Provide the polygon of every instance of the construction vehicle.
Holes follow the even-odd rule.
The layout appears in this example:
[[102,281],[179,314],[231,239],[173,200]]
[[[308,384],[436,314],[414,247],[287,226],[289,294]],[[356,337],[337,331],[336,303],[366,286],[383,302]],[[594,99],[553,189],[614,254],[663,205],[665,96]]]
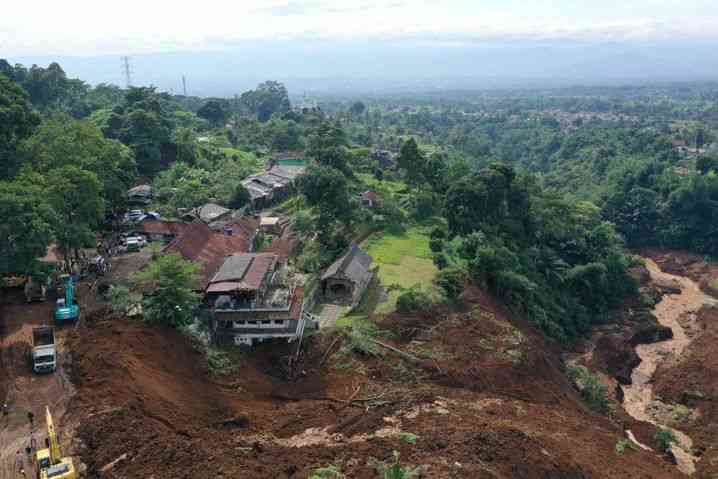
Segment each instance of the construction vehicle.
[[46,413],[47,433],[46,448],[38,450],[36,454],[36,461],[39,472],[38,477],[41,479],[76,479],[77,477],[73,462],[70,457],[61,457],[61,454],[59,442],[52,417],[48,406],[46,406]]
[[80,309],[75,297],[75,285],[74,278],[70,275],[63,275],[62,279],[64,286],[64,296],[57,299],[56,304],[54,317],[57,324],[61,325],[66,321],[74,321],[78,319],[80,313]]
[[55,372],[57,363],[57,354],[55,344],[54,329],[51,327],[44,326],[42,327],[36,327],[32,329],[33,348],[32,351],[32,365],[34,373]]

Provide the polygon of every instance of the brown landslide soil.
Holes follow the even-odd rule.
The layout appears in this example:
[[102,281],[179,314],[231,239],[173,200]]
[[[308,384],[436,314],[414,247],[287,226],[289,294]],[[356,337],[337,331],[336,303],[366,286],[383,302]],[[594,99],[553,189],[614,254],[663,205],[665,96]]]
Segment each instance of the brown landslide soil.
[[544,340],[530,325],[515,320],[483,293],[473,289],[465,294],[463,311],[439,311],[425,317],[389,317],[379,325],[393,334],[379,339],[420,360],[416,361],[388,352],[379,357],[364,357],[347,353],[347,344],[335,334],[321,334],[308,341],[299,380],[289,382],[281,378],[281,356],[289,350],[264,348],[239,360],[240,372],[217,381],[208,376],[204,360],[187,339],[176,332],[109,316],[103,311],[90,315],[71,340],[73,379],[78,389],[67,414],[80,421],[81,455],[91,477],[126,478],[307,478],[315,468],[336,464],[350,478],[366,479],[379,477],[367,463],[371,457],[385,462],[398,450],[402,464],[424,467],[424,478],[681,478],[680,472],[652,452],[638,451],[616,454],[616,442],[624,438],[623,424],[587,410],[563,374],[558,348]]

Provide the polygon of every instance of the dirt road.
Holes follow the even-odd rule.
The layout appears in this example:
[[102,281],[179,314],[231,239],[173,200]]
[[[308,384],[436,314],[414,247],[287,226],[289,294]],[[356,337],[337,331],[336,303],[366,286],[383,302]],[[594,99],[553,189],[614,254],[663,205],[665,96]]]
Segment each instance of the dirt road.
[[[632,385],[623,386],[624,398],[624,406],[627,412],[637,420],[660,425],[660,421],[654,412],[657,401],[653,394],[653,376],[659,364],[665,361],[678,358],[692,341],[691,335],[686,333],[693,327],[691,323],[695,321],[695,313],[707,304],[711,304],[715,301],[700,290],[699,284],[687,277],[671,275],[662,271],[652,259],[645,259],[646,265],[654,282],[673,284],[681,288],[681,294],[666,295],[656,306],[653,312],[660,323],[673,331],[673,338],[667,341],[637,346],[635,351],[641,359],[641,364],[632,371]],[[692,441],[688,436],[680,431],[672,429],[679,443],[671,448],[681,471],[687,474],[695,473],[695,463],[698,459],[691,453]]]
[[[61,433],[61,439],[66,448],[70,438],[63,428],[63,417],[70,399],[74,393],[74,389],[67,376],[65,369],[66,358],[63,345],[66,334],[63,330],[56,330],[56,339],[59,351],[59,366],[57,372],[46,375],[36,375],[32,373],[29,363],[28,356],[31,346],[32,328],[41,325],[52,325],[51,315],[53,308],[52,300],[41,303],[25,304],[22,291],[5,291],[0,308],[0,362],[4,371],[0,391],[6,391],[4,402],[8,404],[9,412],[7,416],[0,418],[0,478],[9,478],[20,477],[15,469],[15,457],[18,450],[25,452],[25,448],[28,444],[31,430],[28,418],[28,412],[32,412],[35,419],[34,423],[35,437],[39,447],[45,442],[45,405],[49,406]],[[28,477],[34,477],[35,469],[30,464]]]

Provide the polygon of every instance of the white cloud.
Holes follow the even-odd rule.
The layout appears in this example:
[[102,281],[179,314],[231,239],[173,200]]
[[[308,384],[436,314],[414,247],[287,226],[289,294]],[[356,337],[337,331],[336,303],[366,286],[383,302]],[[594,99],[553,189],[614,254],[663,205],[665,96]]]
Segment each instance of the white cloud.
[[327,39],[361,38],[390,39],[410,38],[427,41],[460,42],[509,41],[518,39],[645,40],[668,38],[718,37],[718,2],[703,0],[684,0],[678,9],[671,0],[476,0],[211,0],[183,4],[168,0],[128,0],[98,5],[97,0],[36,0],[4,4],[0,21],[0,56],[62,54],[112,54],[217,48],[245,39],[264,39],[317,37]]

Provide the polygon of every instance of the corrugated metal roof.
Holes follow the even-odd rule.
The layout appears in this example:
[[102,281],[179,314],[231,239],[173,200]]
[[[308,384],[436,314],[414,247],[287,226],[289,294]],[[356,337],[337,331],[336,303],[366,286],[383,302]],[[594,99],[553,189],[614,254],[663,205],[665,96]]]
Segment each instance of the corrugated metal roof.
[[236,254],[228,257],[226,259],[212,279],[210,283],[214,283],[230,281],[241,281],[255,257],[250,254]]
[[278,255],[271,253],[244,253],[240,254],[235,254],[226,258],[210,282],[207,292],[225,292],[235,290],[258,290],[266,276],[273,271],[275,266],[279,259]]
[[344,277],[354,282],[358,282],[368,273],[372,263],[372,258],[357,246],[353,245],[347,253],[332,264],[325,272],[322,276],[322,280],[336,276]]

